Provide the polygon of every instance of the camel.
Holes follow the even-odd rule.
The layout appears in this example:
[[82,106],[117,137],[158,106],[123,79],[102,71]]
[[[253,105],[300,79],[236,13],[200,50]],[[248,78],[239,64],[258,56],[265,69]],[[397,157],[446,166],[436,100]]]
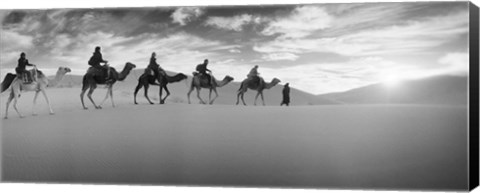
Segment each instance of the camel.
[[[148,91],[149,85],[153,85],[160,86],[159,97],[160,95],[160,104],[164,104],[166,99],[170,94],[170,93],[167,87],[167,84],[181,81],[188,78],[183,73],[179,73],[174,76],[170,76],[166,74],[165,75],[165,76],[161,75],[161,82],[159,83],[156,82],[157,78],[155,78],[155,76],[148,74],[144,74],[140,76],[138,80],[138,84],[135,89],[134,94],[134,104],[138,104],[136,100],[136,96],[139,90],[143,87],[144,89],[144,95],[150,104],[155,104],[149,99],[148,95]],[[166,93],[167,93],[165,97],[162,99],[162,90],[165,89]]]
[[[90,100],[96,109],[101,109],[102,104],[107,100],[110,95],[112,107],[116,107],[113,100],[113,86],[116,81],[123,81],[127,77],[131,70],[137,66],[127,61],[122,71],[119,74],[114,67],[109,67],[109,78],[107,81],[104,73],[100,70],[94,67],[90,67],[87,71],[83,78],[82,85],[82,90],[80,96],[82,105],[85,110],[89,109],[84,105],[84,95],[87,89],[89,89],[87,96]],[[91,96],[98,84],[103,84],[107,85],[107,92],[105,97],[103,101],[97,106]]]
[[34,76],[34,81],[30,83],[25,83],[17,77],[17,75],[10,73],[8,73],[1,84],[1,93],[9,89],[11,92],[6,104],[5,119],[8,119],[8,112],[9,106],[13,99],[13,107],[21,119],[24,117],[17,108],[17,102],[22,92],[31,91],[35,91],[34,99],[33,100],[32,115],[37,115],[35,107],[37,98],[39,93],[42,93],[48,105],[50,114],[53,115],[54,113],[50,104],[49,99],[46,93],[46,88],[55,86],[62,80],[66,73],[71,72],[71,69],[66,67],[59,67],[56,74],[55,78],[50,80],[40,71],[35,68],[29,72]]
[[239,99],[240,97],[242,101],[245,106],[246,104],[244,100],[244,96],[245,92],[249,89],[255,90],[258,92],[257,93],[255,97],[254,105],[255,105],[259,95],[261,96],[263,106],[265,106],[263,91],[265,89],[269,89],[280,83],[280,80],[276,78],[273,78],[271,82],[267,83],[265,82],[263,78],[258,77],[260,80],[253,78],[251,79],[248,78],[242,81],[241,85],[238,91],[236,105],[240,104],[239,103]]
[[[218,96],[218,93],[216,89],[217,87],[221,87],[227,84],[233,80],[233,77],[226,75],[223,80],[219,82],[212,76],[211,75],[212,82],[211,80],[211,84],[208,84],[208,80],[206,78],[202,77],[197,73],[194,73],[194,74],[190,88],[190,89],[187,95],[189,104],[191,103],[190,99],[190,95],[194,88],[197,92],[197,97],[200,101],[201,104],[206,104],[204,100],[200,97],[200,92],[201,88],[208,88],[209,90],[209,104],[213,104],[215,100]],[[214,91],[216,96],[212,99],[211,98],[212,91]]]

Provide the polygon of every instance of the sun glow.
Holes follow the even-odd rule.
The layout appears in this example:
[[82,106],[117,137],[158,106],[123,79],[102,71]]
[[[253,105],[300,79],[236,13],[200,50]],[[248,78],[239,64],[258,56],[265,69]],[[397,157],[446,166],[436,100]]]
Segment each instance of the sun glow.
[[384,78],[382,82],[383,82],[383,84],[390,88],[393,88],[398,86],[402,83],[402,79],[400,77],[396,76],[389,76],[385,78]]

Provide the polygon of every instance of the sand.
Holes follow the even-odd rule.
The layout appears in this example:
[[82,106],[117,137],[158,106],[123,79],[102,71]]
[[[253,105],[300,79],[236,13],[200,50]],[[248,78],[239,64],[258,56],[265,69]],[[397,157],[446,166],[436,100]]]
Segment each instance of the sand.
[[[43,97],[39,97],[38,116],[30,115],[33,93],[23,93],[18,108],[27,116],[21,120],[11,108],[9,120],[2,120],[2,140],[3,180],[13,182],[80,183],[227,186],[284,187],[393,189],[419,189],[466,190],[467,183],[467,108],[463,106],[405,105],[337,105],[280,107],[276,106],[262,106],[206,105],[178,103],[171,101],[164,105],[150,105],[139,95],[139,101],[144,100],[140,105],[134,105],[130,89],[119,86],[114,92],[117,108],[112,108],[109,100],[101,110],[95,110],[87,99],[88,110],[82,110],[79,98],[79,88],[53,88],[48,91],[56,115],[49,115]],[[104,96],[106,89],[98,89],[94,96],[99,103]],[[1,94],[1,115],[4,115],[6,94]],[[177,97],[186,97],[184,93],[179,93]]]

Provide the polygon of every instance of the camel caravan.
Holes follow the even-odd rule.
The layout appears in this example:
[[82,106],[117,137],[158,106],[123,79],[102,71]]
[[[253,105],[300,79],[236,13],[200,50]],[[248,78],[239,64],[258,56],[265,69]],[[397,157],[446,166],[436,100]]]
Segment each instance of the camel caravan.
[[[6,106],[4,119],[8,119],[8,112],[10,104],[13,100],[13,107],[20,118],[25,116],[17,109],[17,103],[22,92],[33,91],[35,92],[33,103],[32,114],[37,115],[35,107],[38,94],[41,92],[47,102],[50,114],[54,114],[46,91],[48,87],[55,87],[71,69],[67,67],[59,67],[54,79],[49,80],[42,71],[38,70],[36,65],[29,63],[26,58],[26,54],[22,52],[18,61],[18,65],[15,69],[16,73],[8,73],[1,84],[1,92],[10,91]],[[108,61],[103,59],[100,47],[96,47],[94,52],[88,63],[90,66],[82,79],[82,83],[80,95],[80,99],[83,109],[87,110],[84,100],[85,93],[95,109],[101,109],[105,101],[109,98],[113,107],[115,107],[113,96],[113,87],[116,82],[125,80],[132,70],[136,68],[135,64],[126,62],[123,68],[120,72],[108,64]],[[151,56],[150,61],[144,72],[138,79],[138,83],[134,90],[134,105],[138,104],[136,97],[140,89],[144,88],[144,96],[147,100],[149,104],[154,104],[148,96],[148,90],[150,85],[159,86],[159,104],[164,104],[167,98],[170,94],[167,85],[171,83],[179,82],[188,78],[185,74],[179,73],[173,76],[167,75],[166,71],[156,62],[156,55],[154,51]],[[206,58],[203,63],[197,65],[187,94],[188,104],[191,104],[190,95],[195,89],[200,104],[213,104],[215,100],[219,97],[217,89],[222,87],[233,81],[233,77],[227,75],[222,80],[218,80],[212,75],[212,71],[207,68],[208,62]],[[258,65],[256,65],[248,74],[246,79],[242,80],[240,88],[237,91],[237,97],[236,106],[241,101],[245,106],[244,96],[245,92],[249,89],[256,91],[254,105],[256,105],[259,95],[264,106],[265,104],[263,93],[264,89],[269,89],[280,83],[280,79],[274,78],[268,83],[258,74]],[[104,99],[98,104],[93,100],[92,95],[98,85],[105,85],[107,91]],[[208,89],[209,93],[208,101],[201,98],[200,94],[201,88]],[[34,68],[30,70],[26,70],[27,65]],[[167,93],[163,97],[163,89]],[[212,92],[216,95],[212,97]]]

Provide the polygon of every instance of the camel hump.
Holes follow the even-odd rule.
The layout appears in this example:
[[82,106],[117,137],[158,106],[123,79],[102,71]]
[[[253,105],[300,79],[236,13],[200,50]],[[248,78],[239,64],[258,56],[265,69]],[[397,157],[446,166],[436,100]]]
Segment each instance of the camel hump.
[[43,77],[44,75],[45,74],[41,71],[37,69],[33,69],[29,70],[30,73],[28,74],[32,77],[29,78],[32,78],[33,81],[34,76],[39,77]]
[[103,69],[100,67],[89,67],[87,71],[87,74],[100,74],[102,73],[104,69]]
[[1,87],[1,92],[3,92],[8,89],[13,81],[16,77],[16,75],[11,73],[8,73],[5,77],[0,87]]

